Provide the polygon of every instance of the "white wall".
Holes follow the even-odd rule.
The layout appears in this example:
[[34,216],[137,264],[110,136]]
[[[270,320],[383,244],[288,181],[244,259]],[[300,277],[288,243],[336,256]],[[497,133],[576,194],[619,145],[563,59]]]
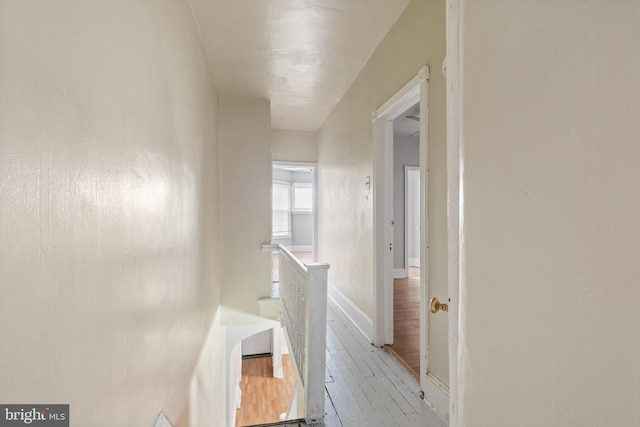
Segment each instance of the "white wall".
[[277,161],[305,162],[312,163],[317,162],[317,155],[318,133],[309,131],[272,129],[272,160]]
[[271,186],[272,180],[270,106],[268,101],[255,99],[222,97],[219,102],[220,174],[220,245],[222,292],[222,304],[254,315],[259,313],[258,298],[269,297],[271,293],[271,254],[261,250],[261,245],[271,243]]
[[[238,343],[231,352],[229,356],[229,371],[228,375],[229,381],[229,393],[230,395],[228,404],[230,417],[228,425],[232,426],[236,426],[236,420],[237,410],[240,409],[242,402],[242,392],[240,384],[242,379],[242,360],[243,358],[242,343]],[[218,402],[212,406],[217,410],[219,410],[218,404],[223,402]]]
[[221,311],[217,310],[215,317],[202,350],[193,376],[191,380],[189,398],[189,426],[193,427],[208,426],[222,427],[227,425],[227,408],[232,404],[227,387],[227,382],[230,378],[226,367],[231,365],[231,361],[226,358],[227,329],[221,325]]
[[406,175],[407,187],[407,204],[406,208],[407,212],[407,255],[409,266],[419,266],[421,249],[420,244],[420,174],[418,170],[408,170]]
[[313,213],[303,213],[297,212],[292,214],[292,234],[291,245],[295,247],[311,248],[313,243]]
[[[447,268],[446,196],[445,83],[439,67],[445,55],[445,2],[438,0],[415,0],[407,7],[338,104],[320,130],[318,150],[319,173],[319,259],[331,264],[329,281],[360,308],[369,317],[373,317],[373,192],[365,189],[365,177],[373,175],[373,134],[371,114],[392,96],[425,65],[431,65],[429,121],[429,159],[430,181],[429,197],[430,241],[429,280],[446,284]],[[446,333],[443,338],[446,344]]]
[[521,0],[506,2],[462,1],[462,124],[464,167],[463,267],[461,274],[463,281],[461,423],[464,427],[491,426],[636,426],[640,417],[640,341],[639,326],[640,228],[640,128],[637,121],[640,108],[640,6],[639,2],[596,0],[592,1],[534,2]]
[[217,156],[216,95],[189,6],[178,0],[94,1],[63,0],[59,1],[0,2],[0,316],[0,401],[4,403],[70,403],[73,425],[86,426],[131,426],[151,426],[159,411],[164,410],[170,420],[177,421],[185,409],[191,373],[218,300],[217,248],[210,243],[217,239]]

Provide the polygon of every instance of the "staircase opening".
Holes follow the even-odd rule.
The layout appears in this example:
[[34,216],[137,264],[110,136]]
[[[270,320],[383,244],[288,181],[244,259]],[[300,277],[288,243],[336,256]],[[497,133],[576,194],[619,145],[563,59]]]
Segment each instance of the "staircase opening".
[[[240,395],[239,407],[236,411],[235,426],[238,427],[277,423],[281,422],[289,407],[296,380],[286,342],[283,337],[274,336],[283,333],[282,328],[273,328],[245,339],[242,344],[243,352],[241,367],[241,378],[239,383]],[[279,364],[274,362],[274,355],[281,355],[281,370]],[[267,340],[267,335],[270,348],[268,353],[265,353],[265,344]],[[278,352],[273,346],[281,346]]]

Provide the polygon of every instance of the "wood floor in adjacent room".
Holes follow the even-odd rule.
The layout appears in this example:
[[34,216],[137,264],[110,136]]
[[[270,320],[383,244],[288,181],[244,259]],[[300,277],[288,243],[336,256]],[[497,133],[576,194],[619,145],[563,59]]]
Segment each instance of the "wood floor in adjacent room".
[[240,384],[242,392],[241,409],[237,410],[236,417],[236,427],[256,425],[275,422],[279,422],[281,413],[287,412],[295,380],[295,375],[288,355],[283,355],[284,379],[273,378],[272,357],[251,358],[243,359],[242,364],[242,379]]
[[[272,256],[272,282],[279,282],[279,255],[275,252]],[[296,251],[291,253],[300,261],[305,264],[312,263],[313,256],[311,251]]]
[[389,348],[410,373],[419,381],[420,363],[420,268],[409,267],[409,277],[401,279],[394,279],[394,344]]

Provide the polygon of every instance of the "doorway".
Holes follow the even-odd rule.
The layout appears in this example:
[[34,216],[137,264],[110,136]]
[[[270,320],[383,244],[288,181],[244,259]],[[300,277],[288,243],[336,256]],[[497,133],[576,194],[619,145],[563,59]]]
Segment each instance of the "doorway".
[[393,281],[392,285],[393,309],[392,317],[393,327],[393,343],[388,345],[388,349],[417,381],[419,381],[420,365],[420,309],[421,303],[420,280],[420,147],[419,139],[420,129],[420,103],[418,102],[393,120],[393,161],[392,185],[393,195],[393,217],[392,221],[393,235]]
[[[393,185],[393,121],[405,113],[419,102],[420,109],[415,121],[419,122],[420,218],[420,240],[419,317],[419,382],[426,398],[444,418],[448,412],[448,390],[445,383],[448,379],[447,373],[441,374],[437,377],[433,374],[432,365],[435,361],[446,360],[448,352],[447,335],[447,313],[430,314],[428,305],[429,297],[437,295],[443,301],[446,297],[446,291],[429,289],[439,283],[431,284],[429,280],[429,226],[428,185],[429,181],[428,166],[428,94],[429,68],[424,66],[417,75],[373,114],[374,132],[374,285],[374,344],[380,346],[394,344],[394,323],[393,319],[394,295],[394,267],[395,254],[399,249],[394,241],[394,228],[397,221],[393,211],[394,190]],[[444,342],[434,342],[435,337],[445,336]],[[436,327],[445,334],[433,332]],[[447,286],[446,280],[442,285]]]
[[[317,190],[316,163],[286,162],[274,162],[272,173],[272,244],[282,244],[297,258],[304,263],[316,262],[317,246]],[[279,283],[278,272],[278,256],[275,252],[272,257],[272,282]]]

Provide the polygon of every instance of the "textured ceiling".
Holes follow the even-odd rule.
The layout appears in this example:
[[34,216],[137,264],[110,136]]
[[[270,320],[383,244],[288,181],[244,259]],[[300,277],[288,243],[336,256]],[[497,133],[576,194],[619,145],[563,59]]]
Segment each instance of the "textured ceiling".
[[410,0],[190,0],[219,95],[261,98],[271,100],[272,128],[310,130],[317,130],[326,118]]

